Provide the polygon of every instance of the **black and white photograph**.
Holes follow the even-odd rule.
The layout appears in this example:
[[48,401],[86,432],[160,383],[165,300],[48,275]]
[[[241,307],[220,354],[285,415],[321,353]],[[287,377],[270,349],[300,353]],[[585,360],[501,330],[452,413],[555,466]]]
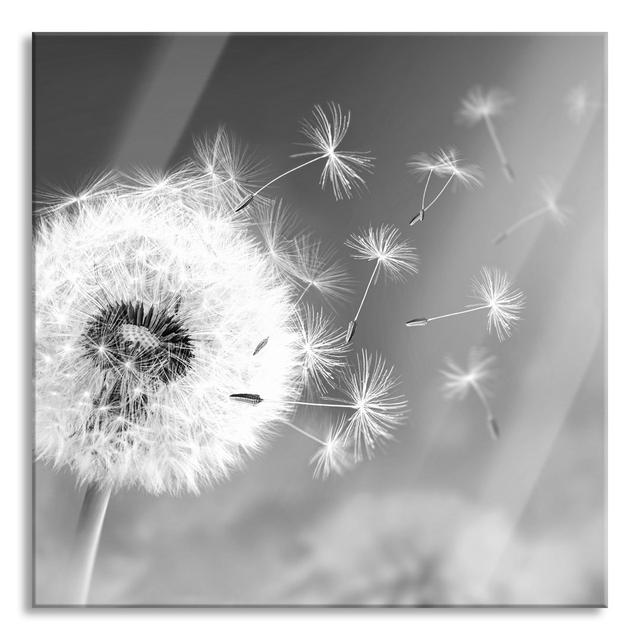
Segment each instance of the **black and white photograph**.
[[32,37],[32,290],[33,341],[32,434],[32,607],[332,607],[607,607],[607,34],[603,32],[431,33],[419,33],[219,33],[34,33]]

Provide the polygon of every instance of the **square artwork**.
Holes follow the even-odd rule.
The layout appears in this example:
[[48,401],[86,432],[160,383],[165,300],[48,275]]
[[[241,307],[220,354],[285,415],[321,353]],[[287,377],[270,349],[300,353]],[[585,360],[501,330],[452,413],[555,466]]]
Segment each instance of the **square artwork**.
[[330,34],[91,35],[39,34],[33,35],[35,408],[33,605],[38,606],[606,606],[606,337],[606,36],[602,34]]

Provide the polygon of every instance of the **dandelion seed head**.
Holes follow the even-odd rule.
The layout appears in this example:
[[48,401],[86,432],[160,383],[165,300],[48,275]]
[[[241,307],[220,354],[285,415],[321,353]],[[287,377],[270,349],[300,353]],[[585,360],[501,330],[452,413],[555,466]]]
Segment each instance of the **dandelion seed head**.
[[335,387],[337,374],[346,366],[345,357],[349,347],[344,342],[344,337],[342,329],[336,326],[333,318],[322,310],[316,310],[306,304],[301,311],[296,314],[299,324],[299,346],[302,356],[303,387],[325,393],[327,389]]
[[491,268],[484,266],[481,271],[480,277],[476,278],[472,281],[472,297],[478,299],[481,305],[489,307],[488,320],[488,332],[495,330],[499,340],[502,341],[511,336],[513,327],[519,320],[521,312],[525,305],[525,296],[523,292],[513,287],[510,279],[507,274],[497,268]]
[[[197,178],[189,183],[190,170],[162,181],[141,180],[139,175],[83,202],[72,216],[65,211],[44,218],[35,243],[36,376],[36,456],[58,467],[70,467],[81,482],[94,482],[115,487],[137,486],[154,493],[192,491],[227,477],[247,456],[260,450],[274,426],[288,416],[289,401],[299,395],[302,365],[298,329],[292,318],[295,290],[275,274],[265,251],[234,218],[225,216],[226,200],[213,198]],[[258,390],[276,401],[249,407],[228,397],[238,389]],[[269,358],[254,358],[251,352],[265,335],[269,335]]]
[[416,250],[405,240],[400,239],[401,234],[398,228],[388,224],[384,224],[376,228],[372,226],[357,233],[353,233],[344,244],[353,251],[352,257],[360,260],[377,261],[385,275],[396,281],[405,279],[408,275],[417,273],[417,268],[419,260]]
[[356,366],[348,370],[343,377],[341,386],[354,410],[348,419],[345,434],[348,439],[353,442],[355,459],[359,460],[365,455],[370,458],[381,444],[393,438],[393,431],[405,421],[407,410],[407,403],[405,397],[397,391],[399,379],[381,356],[377,354],[371,354],[364,348],[357,356]]
[[462,100],[460,108],[457,115],[459,121],[466,124],[471,125],[475,124],[483,119],[502,115],[507,107],[513,103],[513,97],[504,90],[494,88],[485,92],[481,87],[477,86],[472,88]]
[[486,396],[490,395],[488,385],[495,373],[493,367],[496,357],[488,354],[486,349],[474,347],[469,351],[467,364],[466,368],[461,367],[449,356],[444,359],[445,369],[441,370],[444,380],[442,387],[445,397],[452,399],[463,399],[471,388],[475,387],[478,391]]
[[308,142],[298,144],[312,150],[292,155],[292,157],[322,157],[326,159],[321,175],[320,184],[323,189],[330,183],[335,198],[339,200],[345,198],[350,198],[363,190],[366,185],[362,173],[372,173],[374,159],[369,152],[346,151],[338,149],[347,133],[350,122],[350,112],[343,113],[341,106],[331,102],[326,106],[326,111],[319,105],[314,106],[311,119],[304,119],[301,123],[301,132]]
[[342,415],[332,424],[325,438],[325,442],[319,448],[310,460],[310,464],[314,466],[314,470],[313,474],[315,478],[326,479],[331,475],[341,475],[347,470],[353,466],[354,462],[352,453],[350,449],[350,444],[345,435],[346,416]]

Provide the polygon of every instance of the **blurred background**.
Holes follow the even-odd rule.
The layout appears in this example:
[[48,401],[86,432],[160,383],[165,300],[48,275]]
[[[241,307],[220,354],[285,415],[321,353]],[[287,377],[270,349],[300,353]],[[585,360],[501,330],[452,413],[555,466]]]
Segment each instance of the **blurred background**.
[[[342,244],[349,234],[370,223],[393,222],[420,251],[421,273],[402,285],[377,285],[366,300],[354,345],[383,353],[401,376],[412,414],[385,452],[342,477],[317,482],[308,464],[315,444],[284,428],[268,449],[225,484],[193,497],[155,497],[131,490],[116,494],[109,505],[90,596],[91,604],[294,605],[601,605],[606,603],[605,471],[606,467],[606,38],[602,35],[485,35],[267,36],[218,34],[203,36],[82,36],[38,35],[34,37],[34,188],[76,187],[96,171],[140,165],[166,169],[191,153],[193,140],[224,123],[269,162],[271,176],[293,166],[300,118],[308,116],[314,104],[334,100],[353,113],[344,149],[373,151],[377,165],[362,198],[339,202],[318,187],[319,169],[313,166],[279,183],[273,193],[293,206],[304,223],[350,258]],[[82,498],[72,475],[35,464],[35,603],[55,605]],[[502,267],[527,294],[528,303],[515,335],[503,344],[486,332],[482,313],[447,319],[424,328],[405,328],[406,319],[460,310],[468,301],[469,281],[485,264]],[[486,174],[483,189],[446,191],[421,225],[407,225],[420,206],[421,186],[405,165],[411,155],[453,145]],[[485,346],[498,360],[492,405],[503,429],[500,441],[490,440],[478,400],[446,401],[441,392],[443,357],[450,355],[463,363],[471,346]],[[476,84],[506,89],[516,100],[494,124],[517,177],[513,184],[505,179],[486,129],[455,124],[461,98]],[[498,247],[490,242],[498,232],[539,206],[539,183],[545,177],[560,185],[559,201],[574,211],[569,225],[560,227],[544,217],[525,225]],[[572,118],[566,97],[579,86],[587,97],[581,119]],[[364,287],[371,270],[351,259],[352,273]],[[345,326],[360,298],[356,291],[351,303],[336,309]],[[322,418],[318,413],[301,412],[298,422],[313,427]]]

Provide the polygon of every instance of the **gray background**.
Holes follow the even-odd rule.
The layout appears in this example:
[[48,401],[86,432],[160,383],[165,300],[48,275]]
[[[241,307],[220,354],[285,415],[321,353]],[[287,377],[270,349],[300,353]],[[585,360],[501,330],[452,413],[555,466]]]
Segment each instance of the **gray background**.
[[[355,343],[384,353],[402,376],[412,415],[385,453],[342,478],[314,482],[307,464],[314,444],[289,431],[229,482],[198,497],[153,497],[132,491],[118,493],[109,505],[90,602],[106,604],[602,604],[606,600],[604,503],[606,395],[605,188],[605,108],[595,109],[577,126],[569,120],[564,100],[570,88],[583,83],[601,105],[605,103],[605,37],[597,35],[253,36],[35,36],[34,63],[35,187],[74,186],[99,169],[139,164],[166,168],[191,152],[192,139],[225,123],[269,161],[273,175],[291,166],[298,121],[318,102],[335,100],[353,112],[346,149],[370,149],[378,160],[362,199],[337,203],[318,187],[315,166],[280,183],[277,190],[323,238],[340,245],[349,233],[368,223],[395,222],[420,250],[421,272],[403,286],[376,286],[365,305]],[[72,476],[35,465],[35,597],[38,604],[55,603],[81,500]],[[483,316],[467,316],[408,331],[405,319],[457,310],[467,303],[468,282],[484,263],[504,267],[527,293],[528,305],[518,332],[504,344],[485,334]],[[490,441],[474,398],[455,404],[441,398],[439,369],[446,353],[462,360],[472,345],[485,345],[500,359],[494,406],[505,433],[498,443]],[[485,188],[445,193],[422,226],[407,227],[420,199],[420,187],[404,166],[411,154],[453,144],[485,172]],[[495,124],[516,173],[516,183],[506,183],[483,126],[468,129],[453,122],[460,98],[476,83],[507,89],[517,101]],[[535,206],[539,178],[552,177],[563,185],[561,200],[575,211],[571,224],[563,230],[539,219],[497,248],[490,243],[495,234]],[[353,273],[363,285],[369,273],[367,266],[350,261]],[[301,412],[299,421],[313,427],[322,415]],[[352,307],[339,307],[340,322],[347,323]]]

